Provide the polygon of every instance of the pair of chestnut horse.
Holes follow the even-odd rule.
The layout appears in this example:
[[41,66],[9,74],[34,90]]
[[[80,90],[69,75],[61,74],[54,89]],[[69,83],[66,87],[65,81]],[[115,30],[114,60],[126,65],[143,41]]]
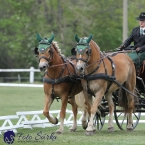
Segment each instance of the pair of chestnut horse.
[[[80,38],[76,35],[75,40],[77,41],[77,45],[71,50],[72,54],[76,56],[75,59],[70,58],[66,58],[62,55],[57,43],[53,41],[54,35],[49,38],[42,39],[38,33],[37,38],[39,42],[39,46],[35,48],[35,53],[39,58],[39,69],[44,72],[44,79],[43,77],[44,84],[45,102],[43,114],[48,118],[49,122],[56,124],[58,123],[58,119],[50,116],[49,111],[51,105],[54,99],[58,97],[61,99],[62,103],[60,114],[60,126],[56,133],[62,133],[64,129],[63,125],[65,116],[66,107],[68,102],[72,105],[72,109],[74,116],[74,121],[73,126],[69,129],[74,132],[77,128],[77,124],[76,120],[78,107],[83,106],[84,110],[84,115],[82,121],[82,125],[85,130],[86,128],[86,135],[92,135],[96,130],[93,120],[103,96],[104,96],[108,102],[109,110],[109,114],[108,131],[114,131],[113,123],[113,119],[114,105],[112,98],[112,93],[120,88],[120,92],[118,97],[122,97],[122,102],[120,103],[124,110],[128,115],[128,119],[127,130],[133,130],[132,124],[133,122],[132,118],[132,114],[134,109],[134,97],[136,82],[136,74],[134,65],[132,61],[128,55],[119,53],[119,54],[116,53],[112,55],[107,54],[105,55],[101,52],[99,46],[92,40],[92,36]],[[89,113],[89,118],[85,116]],[[94,99],[92,98],[94,95]]]

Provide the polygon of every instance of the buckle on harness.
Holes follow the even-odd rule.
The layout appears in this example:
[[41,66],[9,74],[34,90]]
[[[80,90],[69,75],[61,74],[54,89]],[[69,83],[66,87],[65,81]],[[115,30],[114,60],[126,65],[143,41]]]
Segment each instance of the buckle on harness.
[[56,79],[53,81],[57,84],[58,83],[58,79]]

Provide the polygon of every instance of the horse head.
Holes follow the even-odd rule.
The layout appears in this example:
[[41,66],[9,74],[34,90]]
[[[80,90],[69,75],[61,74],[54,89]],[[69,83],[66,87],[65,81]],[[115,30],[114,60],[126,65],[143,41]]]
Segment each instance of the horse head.
[[87,37],[79,38],[76,34],[75,39],[77,42],[77,43],[76,47],[72,48],[71,53],[73,54],[71,55],[76,55],[77,62],[76,69],[78,72],[83,74],[86,66],[89,65],[91,57],[90,57],[92,54],[92,47],[94,46],[95,42],[90,40],[92,39],[92,36],[91,34],[89,37]]
[[38,42],[39,40],[38,48],[37,46],[34,50],[34,52],[39,58],[39,67],[40,71],[47,71],[45,70],[49,67],[53,57],[53,47],[52,42],[54,38],[54,37],[53,33],[52,36],[48,39],[49,38],[42,39],[40,35],[38,34],[36,35]]

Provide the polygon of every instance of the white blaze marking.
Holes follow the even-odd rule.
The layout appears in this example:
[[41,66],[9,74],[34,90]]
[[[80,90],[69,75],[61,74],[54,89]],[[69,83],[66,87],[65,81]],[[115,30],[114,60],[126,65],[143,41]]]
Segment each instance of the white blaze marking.
[[[81,64],[81,60],[79,60],[78,62],[79,66]],[[80,53],[79,58],[82,58],[82,55]]]

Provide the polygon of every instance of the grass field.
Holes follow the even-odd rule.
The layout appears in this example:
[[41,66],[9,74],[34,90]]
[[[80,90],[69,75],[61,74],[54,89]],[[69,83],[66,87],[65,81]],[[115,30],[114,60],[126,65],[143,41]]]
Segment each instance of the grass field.
[[[61,135],[53,134],[54,138],[56,135],[56,140],[52,141],[51,139],[46,139],[46,136],[51,136],[51,135],[58,127],[41,128],[25,129],[18,129],[18,134],[16,134],[14,145],[50,145],[48,144],[55,145],[127,145],[131,144],[138,145],[145,145],[145,124],[138,124],[137,128],[132,132],[123,131],[119,130],[117,126],[115,124],[115,132],[111,133],[108,133],[107,129],[107,125],[106,123],[101,131],[97,131],[97,133],[92,136],[87,136],[85,135],[85,131],[80,127],[79,126],[76,132],[69,132],[69,128],[65,127],[64,133]],[[28,111],[43,110],[44,98],[43,88],[32,88],[12,87],[0,87],[0,116],[10,115],[14,115],[16,111]],[[59,110],[60,108],[60,101],[58,102],[55,100],[51,108],[51,110]],[[0,134],[0,145],[5,145],[2,134],[1,136]],[[70,105],[68,105],[68,109],[71,109]],[[20,133],[22,133],[22,136],[20,136]]]

